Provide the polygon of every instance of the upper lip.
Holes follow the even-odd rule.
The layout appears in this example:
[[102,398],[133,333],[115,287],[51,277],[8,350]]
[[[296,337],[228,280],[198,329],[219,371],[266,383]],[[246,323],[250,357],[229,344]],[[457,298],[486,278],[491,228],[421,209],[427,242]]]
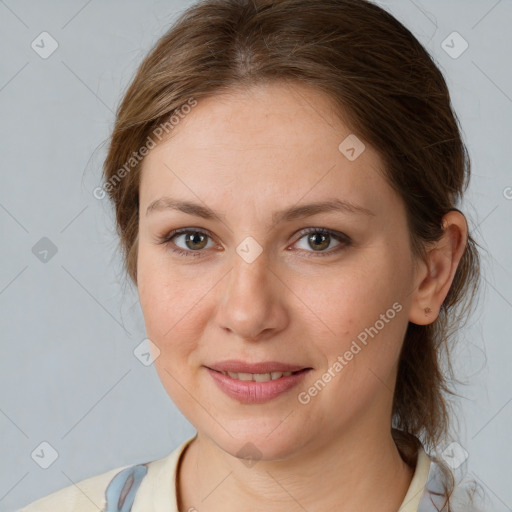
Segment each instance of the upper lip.
[[225,360],[206,366],[209,368],[221,372],[246,373],[257,373],[261,374],[275,372],[290,372],[299,371],[310,367],[306,367],[301,365],[295,365],[274,361],[270,361],[255,363],[250,363],[239,360]]

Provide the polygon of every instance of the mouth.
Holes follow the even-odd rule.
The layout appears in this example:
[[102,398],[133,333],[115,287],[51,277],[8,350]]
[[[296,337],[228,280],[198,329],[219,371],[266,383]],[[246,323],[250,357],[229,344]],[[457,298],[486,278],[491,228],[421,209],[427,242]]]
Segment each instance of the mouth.
[[301,370],[295,371],[275,371],[267,373],[256,373],[242,372],[220,371],[214,370],[210,368],[211,370],[221,374],[235,380],[243,381],[264,382],[272,381],[298,374],[307,371],[312,368],[305,368]]
[[291,390],[304,380],[307,373],[314,369],[310,367],[303,367],[274,362],[250,364],[237,361],[226,361],[213,367],[205,367],[214,382],[224,394],[240,403],[251,404],[259,404],[273,400]]
[[246,362],[242,360],[232,359],[228,360],[225,360],[210,364],[206,367],[215,371],[241,374],[246,373],[250,374],[285,373],[293,373],[308,368],[304,365],[291,364],[277,361],[268,361],[253,363]]

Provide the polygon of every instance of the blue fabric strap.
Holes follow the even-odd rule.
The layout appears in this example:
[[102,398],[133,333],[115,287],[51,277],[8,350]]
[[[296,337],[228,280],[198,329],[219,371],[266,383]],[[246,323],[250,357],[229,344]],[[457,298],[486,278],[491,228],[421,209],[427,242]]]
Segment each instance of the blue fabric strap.
[[147,466],[144,464],[139,464],[123,470],[114,477],[109,484],[105,492],[106,502],[106,506],[103,512],[130,512],[134,501],[136,493],[143,479],[147,472]]

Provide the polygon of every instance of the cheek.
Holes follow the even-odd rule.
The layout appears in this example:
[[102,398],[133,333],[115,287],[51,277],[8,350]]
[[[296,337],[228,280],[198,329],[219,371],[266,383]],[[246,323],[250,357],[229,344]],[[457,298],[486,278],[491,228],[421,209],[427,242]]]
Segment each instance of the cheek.
[[154,361],[154,365],[160,380],[168,395],[180,410],[187,412],[190,407],[190,393],[194,388],[194,376],[190,369],[190,359],[197,347],[197,341],[198,337],[193,329],[197,324],[191,323],[195,312],[189,290],[181,289],[175,278],[170,278],[168,273],[159,272],[158,266],[151,265],[145,266],[150,261],[142,259],[140,267],[141,271],[138,288],[140,301],[144,319],[147,337],[155,344],[159,351],[158,356]]
[[157,339],[163,342],[173,337],[176,329],[180,327],[180,323],[186,322],[188,314],[193,313],[193,308],[200,298],[199,290],[194,291],[193,281],[184,279],[179,274],[176,268],[171,268],[169,260],[161,248],[150,248],[142,244],[139,250],[137,266],[138,280],[138,293],[148,333],[152,334]]
[[207,276],[198,275],[196,270],[192,271],[193,266],[188,267],[186,276],[175,266],[170,269],[169,259],[149,249],[142,248],[139,254],[138,269],[140,270],[138,290],[147,336],[158,348],[159,352],[155,365],[161,381],[169,395],[180,409],[186,410],[190,405],[190,396],[185,390],[193,390],[198,377],[197,373],[201,362],[199,358],[199,340],[211,313],[206,307],[209,297],[205,296],[215,283],[208,280]]
[[305,303],[313,306],[315,314],[311,318],[323,333],[317,340],[323,339],[321,350],[325,354],[326,364],[330,366],[340,355],[343,359],[344,373],[350,373],[359,380],[368,376],[369,369],[373,369],[378,375],[389,373],[398,359],[401,346],[407,323],[406,306],[403,295],[403,276],[397,275],[396,265],[393,261],[380,257],[371,265],[367,263],[360,268],[352,267],[351,271],[337,276],[331,275],[330,279],[317,281],[315,287],[304,285],[300,291]]

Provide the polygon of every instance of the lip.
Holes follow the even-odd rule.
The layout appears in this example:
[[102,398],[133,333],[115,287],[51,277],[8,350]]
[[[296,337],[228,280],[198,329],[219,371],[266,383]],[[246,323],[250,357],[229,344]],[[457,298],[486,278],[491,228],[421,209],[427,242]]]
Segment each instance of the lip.
[[239,360],[230,359],[232,360],[221,361],[207,366],[207,368],[221,372],[248,373],[261,373],[297,371],[305,369],[310,367],[295,365],[275,361],[271,361],[255,363],[249,363]]
[[[265,382],[247,381],[238,380],[206,366],[206,369],[219,389],[231,398],[241,403],[250,404],[261,404],[275,399],[295,387],[303,381],[306,375],[313,368],[305,368],[297,370],[273,370],[276,371],[294,371],[298,372],[288,376],[283,376],[278,379]],[[247,372],[250,373],[268,373],[267,371]],[[232,370],[223,370],[227,372]]]

